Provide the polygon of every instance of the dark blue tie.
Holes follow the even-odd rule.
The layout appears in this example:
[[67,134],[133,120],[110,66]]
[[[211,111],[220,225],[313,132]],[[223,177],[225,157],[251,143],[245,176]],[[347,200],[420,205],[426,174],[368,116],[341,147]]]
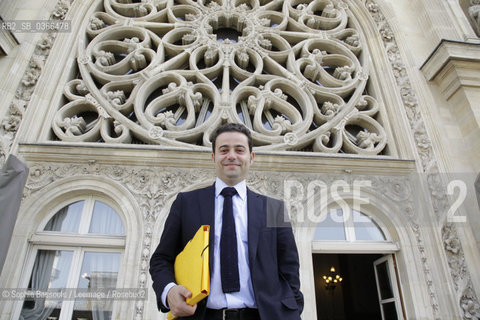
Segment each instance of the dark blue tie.
[[220,260],[222,287],[224,293],[236,292],[240,290],[238,264],[237,237],[235,227],[235,222],[233,214],[233,209],[232,198],[237,192],[235,188],[231,187],[226,187],[220,192],[224,198],[223,214],[222,229],[220,243]]

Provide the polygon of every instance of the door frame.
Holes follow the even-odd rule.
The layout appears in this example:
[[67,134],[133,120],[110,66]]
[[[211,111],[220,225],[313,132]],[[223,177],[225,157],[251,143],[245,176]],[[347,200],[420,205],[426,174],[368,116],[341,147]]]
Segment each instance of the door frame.
[[[392,258],[396,282],[395,284],[398,290],[398,296],[400,303],[400,308],[402,316],[398,319],[408,319],[407,314],[402,295],[403,290],[402,290],[399,276],[399,272],[397,268],[395,254],[399,252],[400,249],[398,244],[392,241],[359,241],[357,240],[353,242],[341,241],[311,241],[311,255],[318,254],[380,254]],[[315,273],[312,278],[315,280]],[[378,289],[377,283],[376,285]]]

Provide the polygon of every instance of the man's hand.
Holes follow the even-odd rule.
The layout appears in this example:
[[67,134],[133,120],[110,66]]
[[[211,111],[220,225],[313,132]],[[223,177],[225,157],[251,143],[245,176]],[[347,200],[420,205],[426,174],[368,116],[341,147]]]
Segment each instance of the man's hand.
[[187,298],[191,297],[192,293],[182,285],[176,285],[169,290],[167,296],[167,301],[171,311],[174,316],[179,317],[183,317],[190,316],[194,314],[197,306],[196,304],[192,306],[187,304],[186,301]]

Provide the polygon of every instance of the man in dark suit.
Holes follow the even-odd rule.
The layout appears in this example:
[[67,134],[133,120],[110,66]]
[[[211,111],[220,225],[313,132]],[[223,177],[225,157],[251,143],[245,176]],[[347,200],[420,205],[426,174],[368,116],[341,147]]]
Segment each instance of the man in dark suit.
[[[303,307],[303,296],[300,290],[298,254],[292,230],[286,215],[283,202],[255,193],[247,188],[245,180],[254,157],[250,132],[245,126],[238,124],[226,124],[217,128],[212,138],[212,154],[217,176],[215,184],[205,188],[183,193],[179,193],[170,210],[159,245],[151,258],[150,271],[159,309],[164,312],[171,310],[174,315],[182,318],[206,320],[226,319],[299,320]],[[185,301],[191,294],[185,287],[175,284],[174,270],[173,266],[175,258],[202,225],[210,225],[210,266],[211,284],[209,296],[194,306],[189,306]]]

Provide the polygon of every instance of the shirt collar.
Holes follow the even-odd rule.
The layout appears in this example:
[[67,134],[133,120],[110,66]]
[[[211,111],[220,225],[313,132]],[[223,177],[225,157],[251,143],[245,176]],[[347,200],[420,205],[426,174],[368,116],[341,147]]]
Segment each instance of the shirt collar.
[[[241,199],[244,200],[246,199],[246,194],[247,192],[246,181],[244,180],[233,186],[236,190]],[[228,185],[219,178],[217,176],[215,184],[215,196],[218,197],[223,188],[228,187]]]

